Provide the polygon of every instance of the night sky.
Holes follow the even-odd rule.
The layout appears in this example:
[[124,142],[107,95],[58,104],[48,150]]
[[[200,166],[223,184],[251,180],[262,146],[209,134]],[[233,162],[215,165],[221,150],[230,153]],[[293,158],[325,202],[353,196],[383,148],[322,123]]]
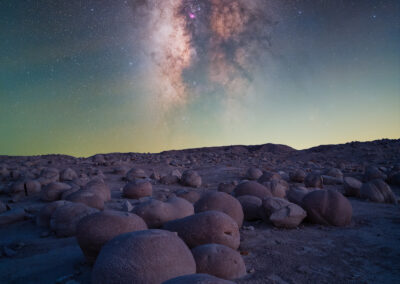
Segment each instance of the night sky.
[[25,155],[56,153],[80,156],[111,152],[158,152],[163,150],[222,145],[280,143],[300,149],[317,145],[400,137],[400,0],[317,0],[313,1],[249,0],[69,0],[2,0],[0,6],[0,154]]

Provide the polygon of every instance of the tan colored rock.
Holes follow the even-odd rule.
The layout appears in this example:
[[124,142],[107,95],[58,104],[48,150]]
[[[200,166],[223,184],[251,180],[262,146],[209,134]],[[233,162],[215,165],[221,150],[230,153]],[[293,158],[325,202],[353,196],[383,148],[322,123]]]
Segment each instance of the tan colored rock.
[[343,179],[344,193],[346,196],[350,196],[359,197],[360,195],[360,191],[362,186],[362,182],[352,177],[344,177]]
[[62,193],[67,190],[71,189],[71,186],[65,183],[57,182],[52,182],[47,185],[42,189],[41,194],[41,199],[44,201],[53,201],[60,200],[61,198]]
[[95,263],[92,273],[92,283],[101,284],[146,283],[161,283],[165,281],[176,277],[195,273],[196,269],[196,265],[193,257],[190,251],[183,241],[174,233],[161,230],[145,230],[119,235],[104,245]]
[[73,180],[78,178],[78,176],[76,172],[72,169],[70,168],[68,168],[61,171],[60,176],[60,181],[73,181]]
[[170,231],[177,232],[179,236],[183,239],[188,246],[192,248],[203,244],[216,243],[225,245],[234,249],[238,249],[240,242],[239,228],[237,224],[231,217],[224,213],[219,211],[206,211],[180,219],[168,222],[169,223],[164,224],[163,228]]
[[195,171],[189,170],[187,170],[183,172],[181,179],[181,183],[186,186],[197,188],[199,188],[200,187],[202,183],[202,179],[200,175]]
[[136,231],[146,230],[147,226],[143,219],[134,214],[123,212],[108,210],[105,211],[89,215],[81,219],[77,225],[76,236],[79,245],[89,263],[93,263],[97,257],[103,245],[115,237],[125,233]]
[[360,197],[363,199],[369,200],[373,202],[384,203],[390,203],[397,204],[397,201],[395,196],[390,187],[387,183],[380,179],[375,179],[363,184],[360,190]]
[[248,182],[243,182],[236,186],[234,190],[234,192],[235,196],[250,195],[252,195],[260,198],[261,199],[268,197],[272,197],[272,195],[268,188],[267,188],[263,185],[257,182],[253,181],[246,181]]
[[39,213],[36,217],[36,224],[41,227],[48,227],[50,226],[50,222],[51,216],[55,211],[57,208],[69,203],[69,201],[61,200],[57,201],[54,201],[43,206]]
[[253,167],[252,167],[248,169],[246,173],[245,178],[249,180],[258,180],[263,174],[263,173],[260,169]]
[[104,208],[104,200],[98,192],[87,190],[79,190],[75,192],[70,194],[66,197],[66,200],[69,201],[77,203],[81,203],[86,205],[92,208],[97,208],[95,209],[103,210]]
[[143,197],[145,197],[152,196],[153,192],[152,185],[149,181],[141,180],[136,180],[134,181],[129,183],[125,185],[123,189],[123,193],[124,197],[132,199],[139,199]]
[[224,279],[231,280],[236,279],[242,277],[246,274],[246,267],[244,262],[239,252],[228,247],[223,245],[217,244],[207,244],[195,247],[192,251],[196,264],[196,273],[203,273],[208,274]]
[[259,208],[262,204],[262,200],[259,198],[255,196],[248,195],[245,195],[237,197],[237,200],[241,203],[243,210],[244,215],[244,219],[247,221],[254,221],[260,219],[259,212]]
[[314,173],[309,173],[306,177],[304,181],[305,186],[309,188],[323,188],[323,180],[321,175]]

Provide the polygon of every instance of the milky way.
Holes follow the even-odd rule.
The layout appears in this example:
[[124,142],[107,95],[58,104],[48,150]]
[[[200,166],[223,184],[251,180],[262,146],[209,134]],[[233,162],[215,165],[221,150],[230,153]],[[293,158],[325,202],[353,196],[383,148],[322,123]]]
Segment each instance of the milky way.
[[138,30],[143,51],[152,66],[150,75],[157,84],[152,86],[153,90],[157,95],[159,100],[166,109],[171,106],[185,104],[190,98],[190,94],[197,92],[196,87],[198,81],[209,86],[209,90],[220,90],[221,95],[229,97],[236,97],[244,95],[254,76],[254,72],[259,64],[263,64],[263,54],[269,51],[270,41],[269,34],[275,23],[269,16],[269,8],[265,0],[207,0],[203,1],[195,0],[144,0],[146,1],[132,1],[133,15],[136,23],[141,24]]

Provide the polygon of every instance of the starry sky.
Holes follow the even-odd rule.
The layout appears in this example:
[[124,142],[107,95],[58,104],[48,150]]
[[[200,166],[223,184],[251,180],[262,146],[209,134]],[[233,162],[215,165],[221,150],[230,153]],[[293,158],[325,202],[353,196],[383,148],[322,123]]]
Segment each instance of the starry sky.
[[0,7],[0,154],[15,155],[31,155],[55,153],[83,156],[112,152],[158,152],[163,150],[222,145],[278,143],[301,149],[317,145],[400,137],[400,1],[392,0],[164,0],[2,0]]

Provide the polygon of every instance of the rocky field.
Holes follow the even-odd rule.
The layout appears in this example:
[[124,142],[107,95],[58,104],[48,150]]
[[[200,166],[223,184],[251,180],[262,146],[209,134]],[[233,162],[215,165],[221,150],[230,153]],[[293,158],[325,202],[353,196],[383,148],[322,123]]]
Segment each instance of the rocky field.
[[157,154],[119,153],[101,154],[86,158],[57,155],[22,157],[0,156],[0,283],[147,283],[152,284],[203,283],[397,283],[400,278],[400,210],[397,204],[400,192],[400,140],[380,140],[372,142],[354,142],[341,145],[327,145],[299,151],[283,145],[231,146],[169,151]]

